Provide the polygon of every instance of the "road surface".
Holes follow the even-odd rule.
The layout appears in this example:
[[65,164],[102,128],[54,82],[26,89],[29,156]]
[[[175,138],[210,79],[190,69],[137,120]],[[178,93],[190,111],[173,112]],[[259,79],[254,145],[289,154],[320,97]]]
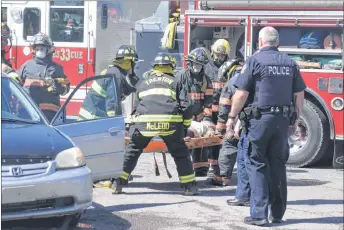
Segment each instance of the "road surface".
[[200,188],[202,192],[201,196],[187,197],[180,195],[181,189],[178,182],[176,170],[172,158],[168,155],[169,164],[168,168],[174,176],[169,180],[163,167],[162,156],[157,155],[160,172],[160,176],[155,176],[153,166],[153,159],[152,154],[142,154],[137,167],[133,173],[135,179],[130,182],[130,187],[125,189],[126,194],[118,195],[112,195],[109,189],[98,188],[94,190],[94,204],[85,214],[80,221],[80,227],[73,229],[96,229],[117,230],[134,229],[140,230],[161,229],[165,230],[172,229],[184,230],[189,229],[203,229],[207,230],[216,229],[233,229],[237,230],[252,229],[332,229],[343,229],[343,171],[338,171],[330,168],[312,169],[288,169],[288,207],[283,224],[271,224],[269,228],[261,227],[251,227],[243,224],[243,218],[249,214],[249,207],[229,207],[225,201],[235,195],[236,173],[230,186],[224,188],[204,185],[204,178],[198,178]]

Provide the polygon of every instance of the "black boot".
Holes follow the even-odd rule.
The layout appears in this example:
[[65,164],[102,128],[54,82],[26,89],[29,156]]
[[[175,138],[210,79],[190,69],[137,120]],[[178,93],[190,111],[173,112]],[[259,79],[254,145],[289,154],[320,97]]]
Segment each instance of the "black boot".
[[199,195],[200,193],[197,187],[196,182],[195,180],[194,182],[190,182],[183,184],[181,184],[181,187],[184,188],[184,192],[182,194],[186,196],[190,196]]
[[121,194],[122,192],[122,188],[128,184],[128,180],[126,180],[120,177],[120,178],[115,179],[112,184],[111,188],[112,190],[112,194]]
[[200,168],[196,168],[194,169],[195,173],[195,176],[198,177],[206,177],[208,172],[208,168],[206,167],[202,167]]

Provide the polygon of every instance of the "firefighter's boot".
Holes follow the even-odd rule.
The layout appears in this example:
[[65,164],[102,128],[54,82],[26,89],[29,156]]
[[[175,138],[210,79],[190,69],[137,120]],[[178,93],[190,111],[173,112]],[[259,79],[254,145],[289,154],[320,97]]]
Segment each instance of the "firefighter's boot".
[[209,170],[207,176],[206,183],[210,185],[213,185],[222,186],[222,182],[221,177],[217,176],[221,173],[219,173],[220,170],[218,165],[210,165]]
[[121,194],[122,192],[122,188],[128,184],[128,180],[126,180],[122,178],[118,178],[114,180],[111,187],[112,191],[112,194]]
[[189,182],[181,185],[184,190],[182,194],[186,196],[190,196],[199,195],[200,193],[198,189],[195,181],[193,182]]

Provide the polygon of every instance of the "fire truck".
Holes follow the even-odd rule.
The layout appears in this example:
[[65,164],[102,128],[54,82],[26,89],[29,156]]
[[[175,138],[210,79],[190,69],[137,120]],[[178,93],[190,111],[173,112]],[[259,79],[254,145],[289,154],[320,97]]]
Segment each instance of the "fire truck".
[[[153,16],[138,21],[136,25],[136,46],[141,58],[151,61],[157,52],[165,50],[176,56],[179,61],[179,68],[184,66],[183,58],[193,49],[200,46],[210,49],[211,44],[217,39],[222,38],[229,40],[231,50],[229,55],[231,59],[238,57],[246,59],[258,49],[258,31],[265,26],[273,26],[280,32],[280,51],[289,55],[299,64],[302,76],[307,85],[304,108],[299,127],[296,133],[289,138],[290,152],[289,165],[296,167],[312,165],[318,162],[333,159],[333,167],[338,168],[343,168],[344,119],[343,102],[343,40],[343,14],[344,10],[343,1],[273,1],[255,0],[227,1],[197,0],[196,1],[162,2]],[[322,47],[308,48],[300,46],[300,40],[307,34],[323,32],[323,36],[320,41]],[[161,40],[165,33],[172,33],[165,29],[167,24],[177,22],[176,28],[174,28],[175,38],[173,46],[164,49]],[[156,47],[147,46],[148,42],[158,44]],[[341,63],[337,66],[333,66],[334,62]],[[149,68],[149,63],[145,63],[145,68]]]
[[[71,83],[71,88],[70,93],[61,98],[62,104],[81,81],[98,74],[109,65],[109,59],[114,57],[118,49],[122,45],[134,45],[134,35],[132,27],[137,19],[151,15],[160,2],[151,1],[142,5],[140,0],[88,1],[37,1],[3,0],[1,4],[1,22],[7,22],[11,30],[11,48],[5,57],[9,59],[13,69],[18,70],[22,65],[26,61],[32,58],[32,51],[30,47],[34,35],[40,32],[47,34],[52,38],[56,49],[53,58],[53,60],[62,65],[67,76]],[[72,98],[67,107],[67,114],[71,116],[77,116],[90,84],[86,84],[81,86]],[[129,114],[132,107],[132,96],[123,101],[123,106],[126,114]]]
[[[303,77],[307,85],[305,106],[299,128],[295,135],[290,138],[290,148],[291,152],[288,164],[295,167],[302,167],[333,158],[333,167],[342,169],[344,164],[343,148],[344,138],[343,128],[344,124],[343,99],[343,2],[334,0],[308,1],[268,1],[262,0],[220,1],[204,0],[160,1],[119,0],[112,1],[2,1],[2,21],[7,21],[12,31],[12,48],[7,55],[14,69],[18,69],[24,62],[32,57],[29,45],[33,35],[40,31],[49,34],[53,39],[56,49],[53,59],[64,67],[73,89],[84,79],[97,74],[108,65],[108,58],[112,58],[119,45],[126,44],[136,45],[141,62],[137,66],[136,73],[140,76],[151,68],[150,63],[158,52],[169,52],[177,58],[177,70],[185,66],[184,57],[194,48],[201,46],[210,49],[211,44],[217,39],[222,38],[229,40],[231,48],[230,58],[241,57],[245,60],[257,50],[257,39],[259,30],[265,26],[273,26],[279,30],[281,40],[279,50],[291,56],[299,63]],[[299,46],[299,41],[306,33],[324,32],[323,48],[307,49]],[[69,115],[77,115],[90,85],[80,86],[66,109]],[[123,102],[126,117],[132,112],[132,96]],[[123,12],[123,3],[129,4],[137,11]],[[168,45],[163,41],[169,33],[174,34],[172,43]],[[129,15],[135,15],[138,20],[132,25]],[[156,9],[153,15],[146,13]],[[62,102],[69,96],[62,97]],[[139,13],[145,10],[145,14]]]

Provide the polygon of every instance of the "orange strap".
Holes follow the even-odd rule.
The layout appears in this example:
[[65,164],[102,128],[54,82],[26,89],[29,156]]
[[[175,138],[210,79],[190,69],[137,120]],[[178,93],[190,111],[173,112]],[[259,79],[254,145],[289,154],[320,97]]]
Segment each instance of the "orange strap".
[[51,103],[40,103],[39,106],[40,109],[43,110],[49,110],[57,112],[60,108],[61,107]]
[[197,162],[193,163],[193,168],[195,169],[203,167],[209,167],[209,163],[207,162]]
[[225,85],[225,83],[223,82],[213,82],[213,88],[216,89],[222,89]]
[[43,80],[35,79],[25,79],[24,86],[28,87],[31,86],[43,87],[47,85],[46,84]]

